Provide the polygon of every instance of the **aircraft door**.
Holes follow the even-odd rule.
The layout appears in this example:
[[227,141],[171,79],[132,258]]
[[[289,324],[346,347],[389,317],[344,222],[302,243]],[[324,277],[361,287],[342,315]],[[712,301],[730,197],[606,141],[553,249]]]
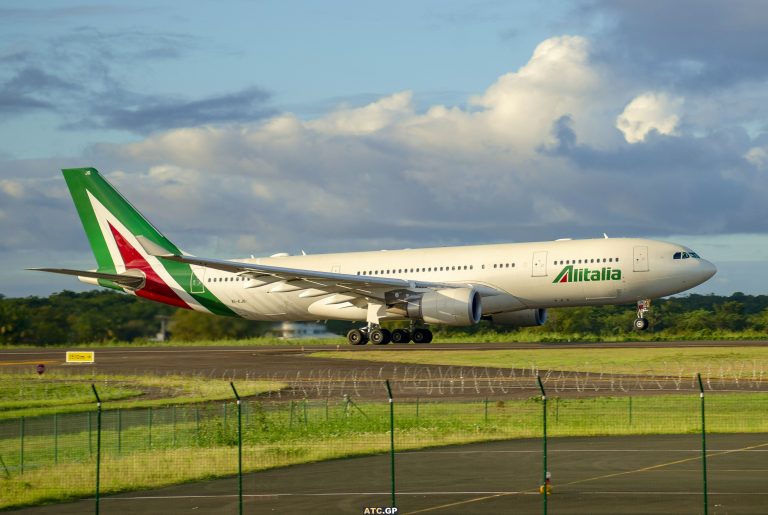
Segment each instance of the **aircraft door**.
[[648,246],[635,246],[634,250],[633,271],[638,272],[646,272],[649,270],[648,259]]
[[542,277],[547,275],[546,262],[547,264],[547,251],[539,251],[533,253],[532,266],[532,277]]

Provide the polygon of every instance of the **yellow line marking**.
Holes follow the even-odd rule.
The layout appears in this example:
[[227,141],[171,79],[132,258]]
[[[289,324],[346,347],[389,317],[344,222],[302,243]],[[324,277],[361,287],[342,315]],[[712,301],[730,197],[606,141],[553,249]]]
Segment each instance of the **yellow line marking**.
[[25,365],[32,365],[43,364],[58,363],[58,361],[52,360],[44,360],[40,361],[32,361],[10,362],[0,362],[0,366],[4,366]]
[[[601,480],[631,474],[645,472],[669,466],[696,460],[701,460],[700,456],[688,458],[627,471],[603,475],[590,478],[563,483],[559,486],[567,486]],[[420,510],[409,512],[413,514],[423,513],[457,506],[506,496],[522,494],[538,493],[538,489],[509,493],[502,493],[489,496],[485,496],[427,508]],[[707,458],[711,457],[752,450],[762,447],[768,446],[768,443],[764,443],[746,447],[713,453],[708,453]]]

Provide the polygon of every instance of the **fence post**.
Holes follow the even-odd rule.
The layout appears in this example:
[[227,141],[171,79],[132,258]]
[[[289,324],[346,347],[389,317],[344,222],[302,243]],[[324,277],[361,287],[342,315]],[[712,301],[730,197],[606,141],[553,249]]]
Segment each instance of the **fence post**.
[[631,394],[629,397],[628,413],[629,415],[629,425],[631,426],[633,422],[633,400]]
[[697,376],[700,389],[701,421],[702,451],[703,480],[704,510],[704,515],[707,515],[708,511],[708,496],[707,473],[707,460],[706,441],[705,418],[705,403],[703,383],[702,382],[700,372]]
[[239,514],[242,515],[243,511],[243,502],[242,479],[242,436],[241,399],[232,381],[230,384],[236,398],[238,421],[238,490],[239,500]]
[[390,412],[390,460],[391,468],[392,508],[396,507],[395,484],[395,458],[394,435],[394,405],[393,398],[389,381],[386,379],[385,384],[387,389]]
[[201,444],[200,439],[200,423],[199,406],[196,406],[195,409],[196,434],[197,445],[199,446]]
[[96,469],[95,496],[95,511],[96,515],[99,515],[100,493],[100,460],[101,438],[101,422],[102,404],[94,384],[92,383],[92,389],[97,402],[97,446]]
[[152,406],[148,407],[148,447],[151,451],[152,445],[152,419],[153,421],[152,412]]
[[57,413],[54,413],[53,418],[54,445],[54,464],[58,464],[58,420]]
[[172,407],[172,448],[176,449],[176,407],[174,404]]
[[22,416],[20,420],[20,472],[23,476],[24,472],[24,450],[25,428],[25,418]]
[[118,407],[117,412],[117,442],[118,454],[121,454],[122,448],[121,434],[122,432],[122,418],[121,411]]
[[92,413],[88,410],[87,416],[88,438],[88,443],[89,457],[93,456],[92,455]]
[[485,424],[489,423],[488,422],[488,399],[489,398],[485,397],[484,404],[484,416]]
[[549,481],[550,475],[548,471],[547,456],[547,397],[540,376],[537,375],[537,381],[541,392],[543,408],[543,481],[540,490],[543,497],[543,513],[547,515],[547,500],[550,488]]

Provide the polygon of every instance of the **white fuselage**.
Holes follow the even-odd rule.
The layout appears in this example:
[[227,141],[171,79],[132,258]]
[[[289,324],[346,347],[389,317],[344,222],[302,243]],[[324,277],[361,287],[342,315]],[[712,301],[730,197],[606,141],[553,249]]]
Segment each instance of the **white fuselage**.
[[[678,244],[645,239],[606,238],[586,240],[564,240],[541,242],[293,256],[235,260],[240,262],[363,276],[397,278],[412,281],[470,284],[482,291],[484,286],[504,293],[482,297],[483,316],[525,309],[631,303],[643,299],[657,298],[685,291],[705,281],[715,273],[714,264],[699,258],[673,259],[674,253],[689,250]],[[241,317],[258,320],[306,320],[335,319],[366,321],[367,307],[355,302],[355,297],[298,287],[274,278],[259,280],[200,266],[192,266],[201,283]],[[382,320],[402,318],[393,313]]]

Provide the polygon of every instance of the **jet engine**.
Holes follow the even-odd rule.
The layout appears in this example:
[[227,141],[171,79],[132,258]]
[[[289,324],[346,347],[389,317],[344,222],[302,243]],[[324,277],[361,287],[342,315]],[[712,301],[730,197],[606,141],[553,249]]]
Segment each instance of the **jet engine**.
[[426,323],[456,326],[466,326],[475,324],[480,321],[482,314],[481,300],[479,292],[474,288],[447,288],[424,292],[398,291],[388,293],[386,301],[388,305],[388,312],[413,319],[421,320]]
[[494,324],[520,327],[539,326],[543,325],[547,319],[547,309],[526,309],[517,311],[494,314],[491,317]]

